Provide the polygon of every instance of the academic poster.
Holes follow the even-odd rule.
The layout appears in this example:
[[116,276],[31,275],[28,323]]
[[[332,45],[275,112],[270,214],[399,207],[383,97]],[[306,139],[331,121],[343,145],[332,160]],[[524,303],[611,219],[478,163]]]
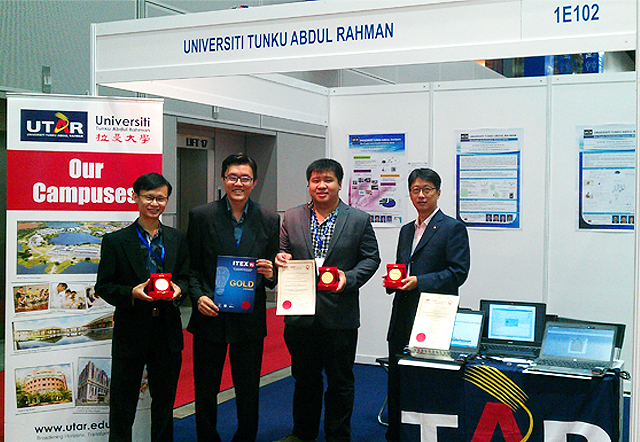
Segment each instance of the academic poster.
[[577,128],[579,159],[579,179],[578,228],[588,230],[598,229],[602,230],[625,231],[633,230],[635,219],[635,125],[612,124],[608,125],[582,126]]
[[[137,217],[137,207],[132,198],[132,182],[141,174],[153,171],[162,172],[162,101],[88,97],[10,94],[8,98],[7,145],[7,210],[5,368],[5,440],[26,442],[51,440],[108,441],[108,409],[110,400],[111,348],[114,309],[95,293],[94,287],[100,254],[101,238],[106,234],[130,224]],[[150,396],[142,378],[140,396],[140,412],[136,422],[136,440],[148,440]]]
[[521,153],[523,136],[523,129],[478,129],[472,130],[456,131],[457,203],[457,218],[468,226],[479,227],[520,228]]
[[407,193],[405,180],[407,172],[407,163],[405,157],[405,134],[369,134],[365,135],[349,135],[349,148],[351,176],[349,183],[349,204],[370,214],[371,221],[375,227],[400,227],[403,222],[402,218],[404,213]]

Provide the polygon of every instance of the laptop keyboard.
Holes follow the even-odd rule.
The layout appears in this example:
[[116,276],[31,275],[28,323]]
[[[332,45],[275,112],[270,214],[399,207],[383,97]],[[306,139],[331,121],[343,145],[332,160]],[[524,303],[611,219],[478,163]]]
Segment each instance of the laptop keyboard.
[[539,365],[544,365],[548,366],[561,367],[571,368],[586,369],[590,370],[599,367],[603,367],[603,362],[594,362],[592,363],[583,361],[563,360],[558,360],[540,359],[535,362]]
[[483,344],[485,351],[492,354],[499,355],[503,354],[514,355],[530,356],[531,355],[536,356],[539,352],[539,348],[530,346],[517,346],[506,344]]
[[[411,350],[413,357],[420,357],[427,358],[431,357],[438,358],[448,358],[453,360],[457,360],[463,353],[455,351],[439,349],[421,348],[412,348]],[[468,352],[463,354],[468,355]]]

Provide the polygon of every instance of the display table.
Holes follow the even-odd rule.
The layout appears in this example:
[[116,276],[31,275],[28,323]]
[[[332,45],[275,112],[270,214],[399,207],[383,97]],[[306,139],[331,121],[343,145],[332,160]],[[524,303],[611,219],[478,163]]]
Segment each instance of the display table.
[[[618,442],[621,434],[622,402],[621,380],[618,374],[607,374],[604,378],[582,379],[522,373],[525,367],[491,360],[472,361],[457,371],[411,358],[402,358],[399,363],[398,372],[400,383],[400,402],[402,413],[401,441],[488,442],[494,440],[509,442],[531,441],[538,442],[576,440],[592,442]],[[582,435],[568,438],[567,434]]]

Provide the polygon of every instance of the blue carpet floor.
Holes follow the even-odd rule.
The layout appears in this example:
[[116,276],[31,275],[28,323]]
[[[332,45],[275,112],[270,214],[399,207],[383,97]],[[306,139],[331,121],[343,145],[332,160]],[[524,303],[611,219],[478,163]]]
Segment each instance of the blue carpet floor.
[[[356,391],[354,410],[352,420],[352,433],[354,441],[384,442],[386,427],[381,426],[377,421],[377,415],[386,395],[386,387],[387,377],[386,373],[380,366],[356,364],[354,368]],[[260,397],[260,425],[256,442],[273,442],[289,434],[292,428],[291,404],[294,384],[293,379],[289,377],[261,388]],[[236,417],[235,400],[230,400],[218,406],[218,430],[223,442],[231,441],[236,428]],[[196,442],[195,421],[195,415],[174,422],[174,442]],[[318,442],[324,441],[324,435],[321,428]]]

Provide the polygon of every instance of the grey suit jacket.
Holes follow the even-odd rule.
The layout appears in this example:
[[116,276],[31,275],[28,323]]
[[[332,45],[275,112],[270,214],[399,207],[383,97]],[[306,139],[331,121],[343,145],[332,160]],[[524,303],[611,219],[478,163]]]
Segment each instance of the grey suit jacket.
[[[360,325],[359,290],[374,274],[380,263],[380,259],[376,237],[367,213],[349,206],[340,201],[334,233],[329,244],[324,266],[335,266],[344,272],[346,277],[346,285],[343,292],[317,291],[316,306],[316,314],[308,316],[285,316],[285,324],[308,327],[317,319],[322,326],[331,329],[357,329]],[[285,211],[280,234],[280,250],[291,254],[294,260],[314,259],[310,224],[311,218],[310,206],[305,204]]]
[[257,275],[253,313],[238,313],[222,312],[216,317],[205,316],[197,310],[197,300],[202,296],[214,297],[217,257],[221,255],[268,259],[273,261],[278,250],[279,216],[274,212],[249,199],[240,244],[236,247],[233,228],[227,207],[226,196],[220,200],[196,207],[190,211],[188,230],[187,234],[192,265],[190,269],[190,295],[192,303],[192,313],[187,330],[195,334],[199,334],[209,340],[220,343],[234,343],[252,341],[264,338],[267,334],[266,323],[266,294],[265,287],[275,287],[275,280],[267,281],[261,274]]

